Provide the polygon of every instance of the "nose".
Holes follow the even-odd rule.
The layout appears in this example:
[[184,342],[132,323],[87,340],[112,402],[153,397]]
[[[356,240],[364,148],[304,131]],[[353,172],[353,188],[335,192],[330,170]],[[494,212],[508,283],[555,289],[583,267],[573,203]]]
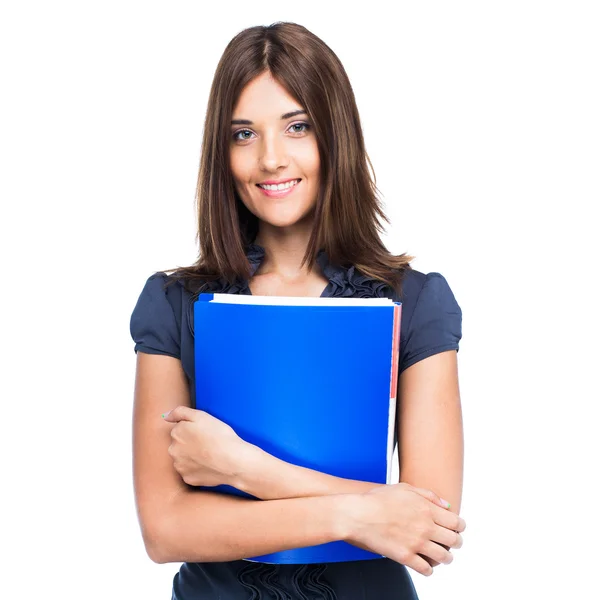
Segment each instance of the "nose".
[[273,134],[264,136],[262,141],[259,160],[261,169],[270,172],[276,172],[280,167],[285,167],[289,164],[289,160],[285,143],[280,136],[275,133]]

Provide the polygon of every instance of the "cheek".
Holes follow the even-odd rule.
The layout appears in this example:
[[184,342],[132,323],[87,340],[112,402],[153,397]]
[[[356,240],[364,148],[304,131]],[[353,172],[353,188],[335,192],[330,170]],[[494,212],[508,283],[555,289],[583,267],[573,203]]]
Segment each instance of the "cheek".
[[231,171],[235,181],[236,185],[243,185],[249,180],[250,174],[250,169],[247,157],[243,153],[237,152],[235,149],[230,152],[230,161]]
[[320,169],[320,161],[318,147],[315,140],[311,140],[311,142],[302,148],[298,154],[298,158],[301,162],[303,171],[311,178],[318,177]]

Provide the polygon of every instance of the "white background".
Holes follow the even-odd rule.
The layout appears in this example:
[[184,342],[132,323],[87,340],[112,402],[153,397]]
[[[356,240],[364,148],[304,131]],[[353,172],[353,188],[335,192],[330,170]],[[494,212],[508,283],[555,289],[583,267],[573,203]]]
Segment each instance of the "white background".
[[386,242],[392,251],[416,254],[415,269],[442,272],[453,289],[464,313],[460,365],[466,451],[462,516],[467,520],[464,542],[451,565],[438,567],[429,579],[411,571],[421,599],[598,598],[598,585],[592,576],[598,557],[598,401],[597,218],[591,216],[600,199],[600,35],[597,3],[576,1],[334,2],[105,2],[3,2],[0,14],[1,107],[0,114],[2,289],[2,525],[0,597],[167,600],[178,564],[156,565],[146,556],[135,513],[131,469],[131,417],[135,357],[129,331],[129,317],[146,278],[155,271],[192,263],[196,258],[194,194],[203,121],[212,74],[229,39],[244,27],[284,20],[300,22],[322,38],[340,57],[354,86],[369,151],[391,223]]

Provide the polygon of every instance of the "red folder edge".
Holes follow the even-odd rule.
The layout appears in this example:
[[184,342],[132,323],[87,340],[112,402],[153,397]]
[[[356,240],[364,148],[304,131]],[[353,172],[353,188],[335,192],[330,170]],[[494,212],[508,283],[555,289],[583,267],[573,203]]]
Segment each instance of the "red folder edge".
[[399,361],[400,339],[401,304],[394,305],[393,326],[392,353],[391,362],[390,393],[388,432],[387,463],[387,475],[386,484],[398,483],[392,481],[392,461],[394,450],[394,436],[397,407],[396,397],[397,397]]
[[399,356],[400,342],[400,329],[401,305],[394,305],[393,331],[392,352],[391,388],[390,386],[390,399],[395,400],[397,395],[398,377]]

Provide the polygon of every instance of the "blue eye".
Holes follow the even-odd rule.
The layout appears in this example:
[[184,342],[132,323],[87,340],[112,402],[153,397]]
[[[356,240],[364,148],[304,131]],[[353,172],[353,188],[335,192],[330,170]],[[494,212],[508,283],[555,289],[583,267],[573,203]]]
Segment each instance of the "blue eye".
[[242,141],[250,139],[250,137],[246,137],[245,135],[242,137],[237,137],[241,134],[252,134],[251,130],[244,129],[236,132],[235,132],[233,136],[234,140],[238,141]]
[[307,131],[310,127],[309,123],[305,123],[301,122],[302,123],[296,123],[291,125],[290,128],[291,129],[298,127],[305,128],[301,130],[297,130],[297,129],[292,132],[297,133],[303,133]]
[[[237,131],[233,134],[233,141],[249,141],[254,134],[251,130],[246,129],[242,129]],[[298,123],[295,123],[289,126],[288,130],[295,134],[301,134],[305,133],[310,129],[310,125],[307,123],[302,122]]]

